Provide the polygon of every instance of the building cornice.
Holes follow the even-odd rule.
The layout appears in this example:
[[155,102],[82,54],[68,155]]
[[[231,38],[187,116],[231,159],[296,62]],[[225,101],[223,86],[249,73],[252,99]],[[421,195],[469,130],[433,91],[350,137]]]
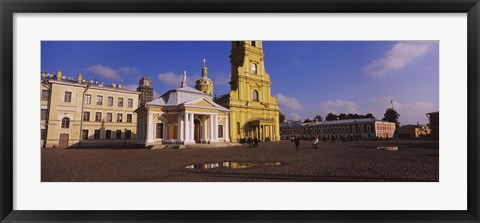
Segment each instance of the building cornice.
[[[107,87],[103,87],[96,85],[88,85],[90,86],[89,89],[93,89],[97,90],[115,92],[126,93],[131,94],[140,95],[140,92],[124,89],[115,88]],[[87,86],[87,84],[81,84],[73,82],[62,81],[54,80],[47,80],[49,83],[54,84],[70,86],[82,88],[86,88]]]

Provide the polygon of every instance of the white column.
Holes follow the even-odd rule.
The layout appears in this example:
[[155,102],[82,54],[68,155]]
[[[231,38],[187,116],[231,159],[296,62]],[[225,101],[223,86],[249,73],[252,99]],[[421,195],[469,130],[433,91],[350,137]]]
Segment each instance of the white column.
[[217,142],[218,142],[218,116],[216,115],[212,116],[214,117],[214,141]]
[[229,129],[229,117],[227,113],[225,120],[225,128],[224,126],[225,131],[224,135],[225,139],[226,142],[230,142]]
[[189,139],[189,126],[188,115],[185,111],[184,118],[184,142],[187,142]]
[[140,135],[141,139],[140,144],[145,144],[146,142],[146,120],[144,114],[141,118],[141,137]]
[[206,117],[204,116],[202,116],[202,138],[203,142],[206,142],[207,140],[207,126]]
[[210,120],[209,133],[209,141],[212,142],[214,138],[213,137],[214,132],[213,127],[214,123],[213,122],[213,115],[210,115],[209,120]]
[[141,133],[140,140],[140,144],[146,144],[146,130],[147,132],[146,120],[145,115],[142,115],[141,120],[141,124],[140,122],[141,130],[140,128]]
[[177,117],[177,143],[183,142],[182,141],[181,122],[181,116],[180,113]]
[[148,118],[147,125],[148,129],[147,134],[147,145],[153,145],[154,143],[154,127],[155,123],[153,121],[153,115],[152,113],[148,113]]
[[189,141],[192,142],[194,142],[194,115],[192,112],[190,115],[190,129],[189,127],[190,133],[190,137]]

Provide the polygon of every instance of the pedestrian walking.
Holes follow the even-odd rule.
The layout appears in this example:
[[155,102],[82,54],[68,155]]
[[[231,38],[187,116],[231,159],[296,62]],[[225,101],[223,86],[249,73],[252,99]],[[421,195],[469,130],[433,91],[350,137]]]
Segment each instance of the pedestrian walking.
[[253,146],[253,142],[251,138],[247,137],[247,141],[249,145],[250,148],[254,147]]
[[294,141],[296,149],[296,151],[298,151],[300,143],[300,138],[297,136]]
[[313,142],[313,147],[314,149],[318,149],[318,146],[319,138],[317,137],[316,136]]

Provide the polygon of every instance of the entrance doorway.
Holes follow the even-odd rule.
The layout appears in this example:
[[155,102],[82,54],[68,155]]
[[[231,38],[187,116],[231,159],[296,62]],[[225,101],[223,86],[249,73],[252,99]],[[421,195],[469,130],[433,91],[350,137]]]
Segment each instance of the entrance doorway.
[[201,120],[195,119],[194,120],[194,139],[196,143],[201,143],[202,137],[202,125],[200,121]]
[[61,148],[66,148],[68,147],[69,135],[70,134],[60,134],[59,137],[59,143],[58,147]]

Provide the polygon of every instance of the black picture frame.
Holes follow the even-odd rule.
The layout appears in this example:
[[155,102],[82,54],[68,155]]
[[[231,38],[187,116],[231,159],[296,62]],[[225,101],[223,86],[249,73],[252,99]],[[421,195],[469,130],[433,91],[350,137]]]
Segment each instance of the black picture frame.
[[[231,1],[211,0],[100,0],[79,1],[55,0],[0,0],[1,18],[1,38],[0,47],[2,51],[0,63],[1,70],[0,79],[1,86],[0,95],[0,143],[1,147],[0,154],[0,218],[2,222],[115,222],[250,222],[361,222],[384,221],[411,222],[479,222],[479,149],[478,145],[479,79],[479,24],[480,5],[478,0],[339,0],[335,1],[327,0],[235,0]],[[100,13],[156,13],[160,12],[177,13],[201,13],[205,12],[218,13],[308,13],[422,13],[467,13],[468,27],[468,176],[468,203],[466,211],[61,211],[29,211],[13,210],[13,127],[13,63],[13,13],[83,13],[81,12]]]

